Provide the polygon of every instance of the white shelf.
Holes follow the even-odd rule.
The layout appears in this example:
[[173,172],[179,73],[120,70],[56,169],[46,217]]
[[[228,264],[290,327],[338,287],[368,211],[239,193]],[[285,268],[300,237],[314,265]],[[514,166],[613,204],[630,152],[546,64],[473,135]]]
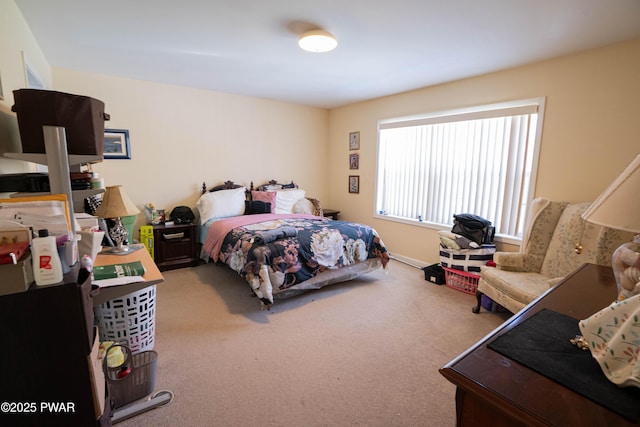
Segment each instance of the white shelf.
[[[72,191],[70,180],[70,167],[90,163],[101,162],[103,158],[102,154],[93,156],[77,155],[68,155],[67,148],[66,136],[64,127],[49,126],[45,125],[43,129],[44,142],[46,154],[34,153],[4,153],[3,156],[8,158],[31,162],[49,166],[49,181],[51,193],[58,194],[65,194],[69,202],[70,218],[76,212],[84,212],[84,199],[89,196],[103,192],[103,189],[96,189]],[[18,197],[26,193],[15,193],[10,197]],[[75,222],[72,222],[72,231],[75,235]],[[39,193],[29,193],[29,195],[36,195]],[[47,192],[38,194],[51,194]],[[80,196],[74,198],[73,195]]]
[[[73,208],[74,212],[84,212],[84,199],[91,196],[105,192],[105,188],[100,188],[98,189],[76,190],[72,190],[73,196]],[[48,192],[16,192],[9,195],[10,198],[26,197],[35,196],[48,195],[52,193]]]
[[[36,153],[3,153],[3,156],[9,158],[26,161],[43,165],[47,165],[48,163],[46,154]],[[102,155],[67,155],[69,166],[100,162],[104,159]]]

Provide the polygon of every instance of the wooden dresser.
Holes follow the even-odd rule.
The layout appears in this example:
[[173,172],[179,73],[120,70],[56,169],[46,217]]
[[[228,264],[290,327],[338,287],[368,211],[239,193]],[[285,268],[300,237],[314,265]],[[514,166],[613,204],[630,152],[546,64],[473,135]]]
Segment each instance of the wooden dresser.
[[544,308],[578,319],[584,319],[607,306],[617,298],[616,283],[611,269],[591,264],[585,264],[471,348],[439,370],[441,374],[456,386],[456,398],[457,426],[490,426],[494,427],[533,426],[632,426],[636,424],[581,395],[487,347],[490,342],[509,331]]

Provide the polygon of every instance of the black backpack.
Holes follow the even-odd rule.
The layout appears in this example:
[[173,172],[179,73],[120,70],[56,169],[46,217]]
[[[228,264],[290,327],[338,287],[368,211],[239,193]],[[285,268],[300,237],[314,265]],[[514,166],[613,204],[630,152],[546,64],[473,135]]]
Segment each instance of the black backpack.
[[191,223],[195,220],[195,216],[193,212],[189,207],[185,206],[176,206],[172,211],[170,215],[170,220],[177,224],[187,224]]
[[495,227],[492,226],[490,221],[473,214],[466,213],[462,214],[454,214],[454,224],[451,232],[457,234],[464,236],[480,245],[487,243],[492,243],[495,235]]

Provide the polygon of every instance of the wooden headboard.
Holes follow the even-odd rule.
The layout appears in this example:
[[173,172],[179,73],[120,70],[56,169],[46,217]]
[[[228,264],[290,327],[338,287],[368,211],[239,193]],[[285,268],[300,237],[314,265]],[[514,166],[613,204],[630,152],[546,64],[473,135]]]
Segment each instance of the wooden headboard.
[[[213,192],[223,190],[227,190],[245,187],[229,180],[221,184],[208,189],[205,182],[202,183],[202,187],[201,194],[205,194],[208,192]],[[268,182],[257,187],[257,191],[264,191],[265,187],[272,186],[279,186],[279,189],[299,188],[292,180],[289,184],[284,184],[280,183],[276,180],[269,180]],[[314,214],[318,216],[323,216],[323,211],[319,200],[309,197],[305,197],[313,204],[314,210]],[[251,180],[250,188],[246,190],[246,194],[247,200],[251,201],[251,193],[254,189],[254,184]]]
[[234,189],[244,187],[241,185],[236,184],[232,181],[225,181],[223,184],[215,186],[208,190],[205,182],[202,183],[202,187],[201,194],[204,194],[208,192],[212,192],[216,191]]
[[[292,181],[288,184],[284,184],[280,183],[276,180],[271,180],[264,184],[263,184],[257,187],[258,191],[264,191],[264,189],[270,186],[274,186],[279,187],[278,189],[298,188],[298,185],[296,184]],[[252,190],[253,188],[253,181],[252,183]]]
[[[224,183],[208,189],[206,184],[204,181],[202,184],[201,194],[204,194],[208,192],[212,192],[216,191],[234,189],[239,188],[244,186],[235,183],[234,181],[229,180],[224,182]],[[284,184],[280,183],[276,180],[269,180],[268,182],[257,187],[257,190],[262,191],[265,187],[272,186],[278,186],[283,189],[290,188],[298,188],[298,185],[292,181],[288,184]],[[254,190],[254,184],[251,180],[250,187],[247,191],[249,192]]]

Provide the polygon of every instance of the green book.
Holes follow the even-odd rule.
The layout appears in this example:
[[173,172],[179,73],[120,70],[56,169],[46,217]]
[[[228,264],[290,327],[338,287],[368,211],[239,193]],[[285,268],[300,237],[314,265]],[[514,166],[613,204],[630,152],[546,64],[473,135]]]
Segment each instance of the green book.
[[145,269],[141,261],[134,261],[126,263],[98,266],[94,266],[92,272],[95,280],[109,279],[127,276],[141,276],[145,274]]

